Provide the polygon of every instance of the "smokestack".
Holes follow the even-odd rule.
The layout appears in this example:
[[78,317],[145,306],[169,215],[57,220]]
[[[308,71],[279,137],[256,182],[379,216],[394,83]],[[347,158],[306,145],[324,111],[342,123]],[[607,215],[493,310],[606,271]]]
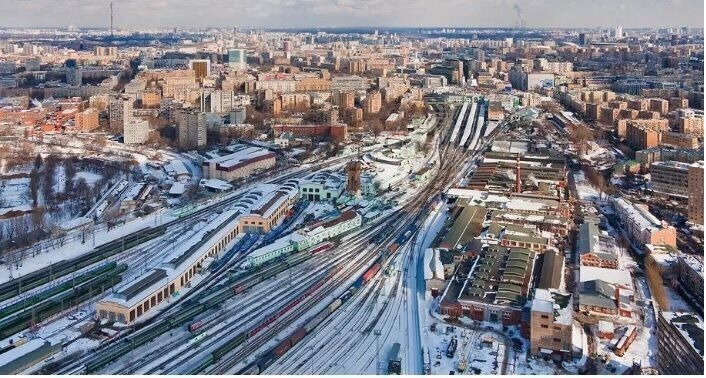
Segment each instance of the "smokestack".
[[111,39],[113,36],[113,3],[111,0],[110,5],[110,31]]
[[521,193],[521,179],[520,160],[520,156],[518,152],[517,156],[516,171],[516,183],[515,192],[517,193]]

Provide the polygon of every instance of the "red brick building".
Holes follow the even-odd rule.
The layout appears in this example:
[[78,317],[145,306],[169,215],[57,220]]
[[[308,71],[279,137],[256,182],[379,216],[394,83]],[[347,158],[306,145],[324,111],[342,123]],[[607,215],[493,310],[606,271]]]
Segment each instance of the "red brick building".
[[274,125],[272,128],[276,137],[285,132],[291,132],[295,137],[304,138],[330,139],[335,142],[341,142],[345,140],[347,136],[347,124],[335,124],[333,125]]

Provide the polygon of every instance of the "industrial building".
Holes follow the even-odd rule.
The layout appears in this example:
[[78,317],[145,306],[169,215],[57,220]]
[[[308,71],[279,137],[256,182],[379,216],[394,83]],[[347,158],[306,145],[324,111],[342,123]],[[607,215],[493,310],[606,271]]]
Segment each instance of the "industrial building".
[[519,323],[521,316],[522,308],[526,302],[534,273],[535,259],[535,253],[529,249],[519,248],[508,248],[497,245],[483,246],[479,255],[471,262],[467,260],[466,267],[458,270],[457,277],[466,277],[458,282],[452,282],[441,300],[441,313],[454,317],[465,316],[478,321],[486,321],[508,325],[515,325]]
[[268,150],[257,147],[250,147],[242,145],[238,145],[232,148],[233,152],[226,155],[206,160],[202,162],[203,177],[210,179],[219,179],[227,182],[246,178],[256,173],[273,167],[276,163],[276,155]]

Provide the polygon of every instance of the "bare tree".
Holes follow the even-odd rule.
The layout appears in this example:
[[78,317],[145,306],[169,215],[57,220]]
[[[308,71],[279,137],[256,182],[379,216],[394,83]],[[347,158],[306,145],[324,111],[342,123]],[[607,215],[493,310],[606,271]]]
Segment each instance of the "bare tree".
[[65,178],[64,187],[64,194],[68,195],[72,192],[73,188],[73,180],[76,175],[76,169],[74,165],[73,159],[68,159],[64,161]]
[[39,182],[40,181],[39,174],[36,167],[30,173],[30,181],[29,186],[30,190],[30,194],[32,201],[32,206],[36,208],[38,204],[38,200]]

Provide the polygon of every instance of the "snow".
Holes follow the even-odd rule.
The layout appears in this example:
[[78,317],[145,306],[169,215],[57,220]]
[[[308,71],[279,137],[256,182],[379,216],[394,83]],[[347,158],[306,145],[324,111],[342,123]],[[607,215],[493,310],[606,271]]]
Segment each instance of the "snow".
[[580,200],[586,202],[591,202],[595,201],[599,199],[600,195],[599,191],[587,180],[583,171],[575,171],[572,173],[574,181],[577,194]]
[[50,247],[44,248],[43,252],[33,257],[28,257],[21,261],[19,267],[12,265],[8,265],[8,269],[0,269],[0,283],[5,282],[34,271],[53,263],[68,259],[74,258],[89,252],[95,247],[120,238],[133,233],[143,228],[150,227],[173,220],[174,218],[165,213],[158,211],[148,216],[134,219],[112,229],[111,230],[101,229],[96,230],[93,234],[88,236],[86,243],[81,243],[80,232],[77,231],[78,238],[71,240],[67,238],[67,242],[62,246],[56,248]]
[[98,181],[102,179],[102,175],[93,172],[85,171],[80,171],[76,173],[74,180],[75,181],[76,181],[81,178],[85,180],[87,184],[92,186],[96,184]]
[[580,282],[586,282],[600,279],[608,283],[620,285],[630,288],[633,286],[631,275],[629,271],[589,266],[580,266]]
[[[438,252],[433,248],[426,248],[425,250],[423,267],[424,265],[424,279],[428,280],[436,277],[443,280],[444,275],[444,271],[443,266],[439,258]],[[433,271],[432,268],[432,263],[433,265]]]
[[45,340],[38,338],[29,340],[29,341],[24,344],[14,348],[0,355],[0,365],[5,365],[27,354],[40,348],[45,344]]

